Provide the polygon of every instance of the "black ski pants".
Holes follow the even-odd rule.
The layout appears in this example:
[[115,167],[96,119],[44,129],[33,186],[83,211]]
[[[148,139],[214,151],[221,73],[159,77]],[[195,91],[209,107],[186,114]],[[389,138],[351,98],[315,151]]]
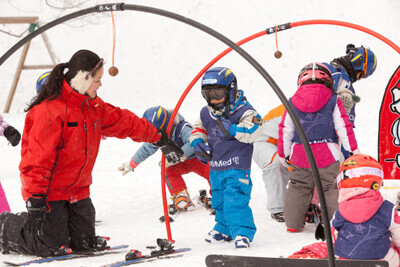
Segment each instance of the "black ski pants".
[[3,212],[0,216],[0,250],[4,252],[10,251],[25,254],[32,254],[45,257],[50,256],[62,246],[69,247],[75,251],[86,250],[88,245],[95,239],[95,209],[90,198],[73,203],[66,201],[50,201],[48,202],[51,209],[49,213],[46,213],[43,222],[43,234],[39,236],[34,236],[24,230],[24,222],[28,212],[23,212],[15,214],[8,212]]

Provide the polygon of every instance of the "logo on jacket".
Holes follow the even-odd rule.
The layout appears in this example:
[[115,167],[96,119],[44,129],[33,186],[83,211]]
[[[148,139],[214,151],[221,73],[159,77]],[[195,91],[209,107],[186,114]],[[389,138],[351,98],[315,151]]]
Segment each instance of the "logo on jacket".
[[254,116],[252,120],[253,123],[260,126],[263,124],[263,120],[262,119],[255,116]]
[[218,161],[211,161],[210,163],[211,167],[223,167],[230,166],[234,164],[235,165],[239,165],[239,157],[234,157],[230,159],[225,161],[222,160]]

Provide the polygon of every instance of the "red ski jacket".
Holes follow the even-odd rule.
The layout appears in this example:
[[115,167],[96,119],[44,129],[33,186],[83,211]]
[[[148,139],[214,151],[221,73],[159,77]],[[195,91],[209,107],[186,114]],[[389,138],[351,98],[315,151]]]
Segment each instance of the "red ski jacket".
[[19,166],[22,185],[22,196],[25,201],[34,194],[40,194],[47,195],[47,201],[67,200],[71,202],[75,202],[90,197],[89,187],[92,183],[92,171],[97,156],[102,135],[110,137],[124,138],[128,137],[137,142],[157,142],[161,136],[157,132],[156,128],[145,119],[140,118],[128,110],[116,107],[104,102],[98,96],[94,99],[80,94],[71,88],[64,79],[61,95],[55,99],[48,101],[46,100],[32,108],[26,115],[21,145],[21,161]]

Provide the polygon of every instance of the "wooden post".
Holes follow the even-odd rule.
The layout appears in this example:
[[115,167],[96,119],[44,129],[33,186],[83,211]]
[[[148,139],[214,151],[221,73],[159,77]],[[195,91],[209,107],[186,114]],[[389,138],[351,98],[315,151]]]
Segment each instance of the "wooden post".
[[8,113],[15,93],[22,70],[24,66],[24,64],[30,45],[30,41],[29,40],[24,46],[20,60],[18,64],[16,73],[9,93],[4,111],[4,113]]
[[[21,74],[22,70],[27,69],[52,69],[57,64],[57,60],[54,52],[53,51],[48,38],[45,33],[41,33],[41,36],[52,61],[52,65],[28,65],[30,66],[25,65],[25,62],[30,45],[31,40],[25,44],[22,52],[20,60],[18,64],[15,76],[7,99],[5,108],[4,109],[4,113],[8,113],[10,109],[16,90]],[[38,17],[0,17],[0,24],[27,24],[38,23],[39,26],[41,26],[41,22],[38,22]]]
[[28,24],[35,23],[38,19],[38,17],[0,17],[0,24]]

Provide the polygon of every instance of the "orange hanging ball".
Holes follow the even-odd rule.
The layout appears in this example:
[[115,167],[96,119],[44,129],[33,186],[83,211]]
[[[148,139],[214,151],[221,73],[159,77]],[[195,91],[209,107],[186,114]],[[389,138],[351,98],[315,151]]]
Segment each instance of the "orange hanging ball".
[[117,67],[113,66],[111,67],[110,67],[108,71],[110,75],[114,77],[114,76],[118,75],[119,71]]

